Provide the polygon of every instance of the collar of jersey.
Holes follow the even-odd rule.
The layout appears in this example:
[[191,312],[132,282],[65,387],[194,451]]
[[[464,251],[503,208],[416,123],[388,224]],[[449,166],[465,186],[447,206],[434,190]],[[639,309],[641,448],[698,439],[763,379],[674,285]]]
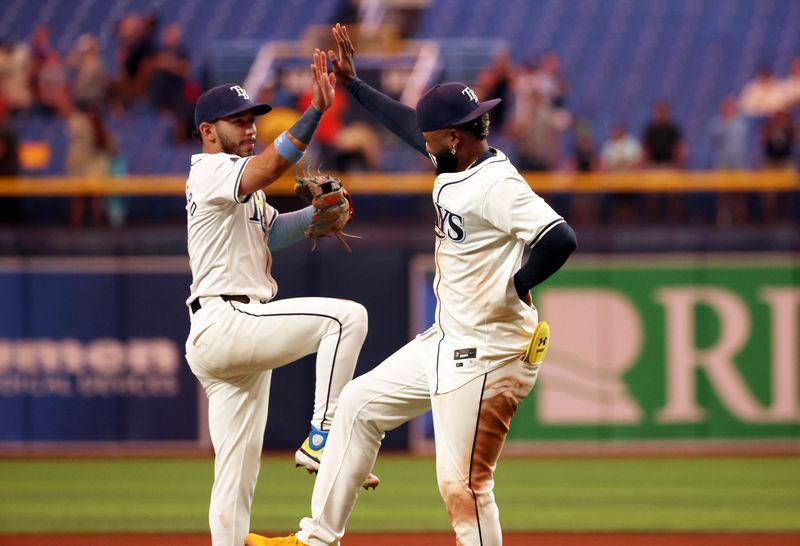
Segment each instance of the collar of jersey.
[[479,156],[467,169],[468,170],[478,166],[486,160],[497,156],[498,151],[490,146],[486,151]]
[[450,181],[454,178],[462,179],[469,176],[474,173],[474,171],[482,167],[488,159],[502,160],[506,159],[505,155],[500,151],[491,147],[487,151],[480,155],[476,161],[465,170],[456,172],[439,174],[436,178],[438,180],[445,180]]

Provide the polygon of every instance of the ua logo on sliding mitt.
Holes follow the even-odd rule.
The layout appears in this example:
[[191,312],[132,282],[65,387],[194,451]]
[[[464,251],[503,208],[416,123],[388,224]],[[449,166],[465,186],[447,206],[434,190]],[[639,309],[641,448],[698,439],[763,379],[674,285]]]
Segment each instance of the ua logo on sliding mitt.
[[543,320],[538,323],[531,338],[529,345],[524,357],[525,361],[530,364],[539,364],[545,359],[549,345],[550,331],[549,324]]

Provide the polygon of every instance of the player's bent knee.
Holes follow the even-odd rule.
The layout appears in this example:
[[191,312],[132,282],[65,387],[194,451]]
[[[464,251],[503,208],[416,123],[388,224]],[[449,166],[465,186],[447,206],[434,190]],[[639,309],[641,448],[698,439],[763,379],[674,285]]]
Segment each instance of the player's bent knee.
[[356,379],[352,380],[345,385],[340,395],[338,412],[346,411],[349,414],[355,414],[365,401],[363,397],[364,390],[359,387],[360,382]]
[[374,391],[366,387],[367,382],[357,378],[348,383],[343,389],[341,393],[337,410],[337,418],[344,419],[352,423],[355,427],[369,430],[371,435],[376,435],[381,436],[386,429],[386,425],[370,407],[370,400],[374,395]]
[[472,506],[474,511],[474,501],[473,496],[468,486],[464,482],[457,480],[440,480],[439,487],[440,494],[450,514],[462,512],[465,505]]
[[347,314],[350,321],[356,328],[363,329],[366,331],[368,323],[368,313],[366,308],[359,303],[352,301],[348,301],[347,310]]

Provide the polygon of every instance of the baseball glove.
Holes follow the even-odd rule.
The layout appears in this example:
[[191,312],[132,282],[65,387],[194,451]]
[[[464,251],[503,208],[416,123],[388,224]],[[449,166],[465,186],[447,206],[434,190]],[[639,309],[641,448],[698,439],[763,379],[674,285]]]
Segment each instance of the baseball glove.
[[310,224],[305,231],[305,236],[313,241],[312,252],[316,247],[318,239],[332,234],[337,238],[347,251],[351,253],[351,249],[344,238],[348,237],[358,238],[359,237],[344,233],[343,228],[352,219],[353,213],[352,201],[349,194],[342,185],[340,179],[327,174],[320,173],[313,175],[307,173],[303,176],[296,174],[294,193],[310,201],[315,210]]

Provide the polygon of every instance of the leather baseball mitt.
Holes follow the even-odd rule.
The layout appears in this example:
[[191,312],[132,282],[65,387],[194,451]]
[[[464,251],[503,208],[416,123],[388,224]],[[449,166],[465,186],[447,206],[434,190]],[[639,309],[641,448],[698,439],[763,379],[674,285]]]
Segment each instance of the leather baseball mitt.
[[340,179],[327,174],[320,173],[313,175],[307,173],[303,176],[295,175],[295,194],[308,199],[315,210],[310,224],[305,232],[305,236],[313,241],[312,252],[316,247],[318,239],[330,235],[335,236],[348,252],[352,250],[343,237],[359,237],[344,233],[343,228],[352,219],[353,213],[352,201],[349,194],[342,185]]

